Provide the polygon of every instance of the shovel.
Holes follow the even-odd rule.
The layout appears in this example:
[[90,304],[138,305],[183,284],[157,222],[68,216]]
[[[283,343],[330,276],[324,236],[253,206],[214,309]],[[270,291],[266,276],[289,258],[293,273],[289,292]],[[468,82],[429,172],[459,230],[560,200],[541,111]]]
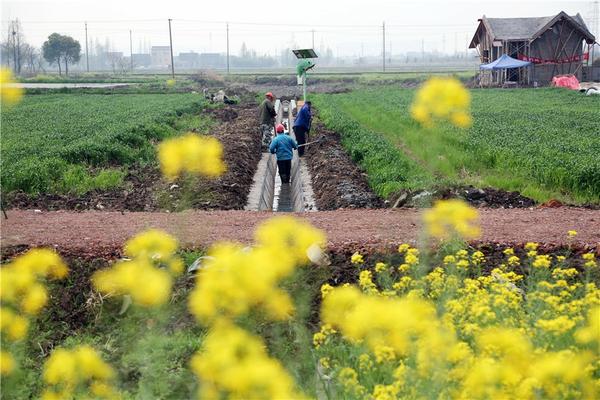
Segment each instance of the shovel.
[[319,139],[306,143],[298,145],[298,147],[308,146],[308,145],[320,142],[325,138],[322,136],[320,137],[319,138]]

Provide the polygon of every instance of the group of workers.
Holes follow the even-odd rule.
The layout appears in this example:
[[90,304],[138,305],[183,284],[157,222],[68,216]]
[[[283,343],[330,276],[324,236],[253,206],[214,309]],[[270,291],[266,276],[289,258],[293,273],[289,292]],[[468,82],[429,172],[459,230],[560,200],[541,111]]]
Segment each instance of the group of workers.
[[271,132],[275,122],[276,114],[274,104],[275,96],[269,91],[260,106],[259,111],[260,134],[262,135],[262,144],[264,149],[268,149],[271,153],[276,155],[279,173],[282,183],[290,183],[291,165],[293,154],[293,150],[297,150],[300,157],[304,155],[306,142],[307,143],[312,121],[311,106],[310,100],[305,102],[298,112],[294,122],[293,129],[296,140],[293,139],[286,130],[284,124],[278,124],[275,127],[275,136],[273,139]]

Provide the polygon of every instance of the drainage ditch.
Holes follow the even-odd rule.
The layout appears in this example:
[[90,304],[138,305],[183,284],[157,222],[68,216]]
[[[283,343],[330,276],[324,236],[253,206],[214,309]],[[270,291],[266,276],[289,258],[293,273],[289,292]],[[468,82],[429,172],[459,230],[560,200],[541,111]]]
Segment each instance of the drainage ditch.
[[[310,173],[304,161],[298,156],[297,151],[293,153],[291,173],[291,182],[283,185],[278,175],[276,156],[271,154],[267,150],[262,156],[253,179],[253,184],[250,191],[245,209],[255,211],[293,212],[316,211],[315,197],[313,192]],[[292,129],[297,107],[295,100],[278,100],[274,103],[277,114],[276,123],[284,125],[288,131],[290,136],[296,139]]]

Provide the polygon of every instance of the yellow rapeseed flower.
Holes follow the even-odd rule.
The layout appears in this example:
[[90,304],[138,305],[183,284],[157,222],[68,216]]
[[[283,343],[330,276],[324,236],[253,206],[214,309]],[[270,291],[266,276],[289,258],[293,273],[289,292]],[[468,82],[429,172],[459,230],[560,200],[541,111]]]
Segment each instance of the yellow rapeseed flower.
[[126,256],[134,258],[137,257],[145,257],[151,259],[155,259],[162,260],[170,258],[176,251],[178,247],[178,244],[176,239],[165,232],[155,229],[150,229],[135,236],[127,241],[124,246],[124,252]]
[[290,217],[279,217],[267,221],[257,228],[256,235],[257,247],[245,250],[242,246],[231,244],[217,244],[208,253],[213,258],[197,276],[197,284],[189,299],[190,310],[201,322],[206,323],[221,315],[236,316],[244,314],[254,307],[261,307],[268,318],[277,320],[288,319],[293,311],[293,305],[287,293],[277,287],[280,280],[290,275],[296,266],[306,264],[309,260],[309,254],[314,252],[314,248],[321,248],[325,242],[325,235],[308,224]]
[[42,378],[48,386],[41,399],[51,399],[72,398],[74,394],[82,388],[93,393],[97,398],[110,398],[115,397],[116,392],[108,383],[114,375],[114,371],[101,357],[94,349],[87,345],[83,345],[70,349],[61,348],[54,350],[44,364]]
[[378,273],[382,272],[387,270],[388,267],[387,264],[386,264],[382,262],[377,262],[375,266],[375,271]]
[[410,247],[410,245],[408,244],[400,244],[398,248],[398,252],[402,254],[403,253],[407,251]]
[[527,242],[525,246],[524,245],[525,250],[530,251],[534,251],[538,249],[539,244],[534,242]]
[[172,284],[172,277],[170,273],[163,269],[156,268],[148,260],[138,259],[123,261],[118,262],[110,268],[98,271],[92,276],[92,282],[97,290],[105,294],[112,295],[131,295],[133,301],[137,304],[147,307],[157,306],[166,303],[170,296]]
[[334,288],[330,284],[326,283],[327,284],[323,284],[320,289],[322,298],[325,298]]
[[568,331],[572,329],[575,325],[575,321],[564,315],[553,319],[540,319],[536,322],[536,326],[541,329],[550,333],[558,335],[563,334]]
[[595,344],[600,349],[600,306],[590,309],[587,320],[587,325],[576,331],[575,336],[576,340],[581,343],[590,343]]
[[5,376],[11,374],[15,367],[15,363],[14,359],[11,354],[3,350],[0,350],[0,375]]
[[574,238],[576,236],[578,232],[574,230],[569,230],[567,233],[568,237],[570,238]]
[[305,397],[296,390],[293,380],[277,360],[270,358],[266,351],[265,346],[259,338],[251,335],[228,321],[220,320],[215,323],[203,341],[202,349],[193,356],[190,362],[191,368],[201,382],[199,397],[204,398],[290,399],[299,399]]
[[13,105],[21,101],[23,94],[23,89],[16,84],[15,79],[11,70],[5,67],[0,67],[0,98],[2,106],[8,106]]
[[363,256],[360,253],[356,252],[351,256],[351,263],[354,264],[363,264],[364,262]]
[[424,212],[423,217],[427,231],[432,237],[443,239],[448,239],[456,235],[463,239],[474,239],[480,236],[480,229],[478,225],[478,211],[461,200],[452,199],[439,201],[435,203],[434,207]]
[[465,128],[471,126],[472,122],[472,118],[470,114],[470,108],[471,98],[470,94],[458,80],[453,78],[437,77],[433,77],[423,84],[416,94],[412,105],[410,111],[413,118],[420,123],[426,126],[431,126],[440,121],[447,121],[458,127]]
[[364,292],[369,293],[376,293],[377,291],[376,285],[373,283],[372,279],[372,275],[371,271],[367,270],[364,270],[360,272],[359,277],[359,285]]
[[549,255],[537,255],[535,259],[531,265],[535,268],[549,268],[551,264],[551,259]]
[[182,136],[163,141],[158,147],[158,156],[163,174],[167,179],[172,180],[176,178],[185,172],[211,177],[217,177],[225,172],[226,167],[222,159],[223,149],[222,145],[216,138],[208,136],[201,136],[190,132]]
[[21,304],[21,308],[25,314],[35,315],[46,305],[48,298],[46,287],[41,284],[33,284],[29,289],[27,293],[23,297]]
[[175,238],[160,230],[151,229],[135,236],[127,241],[124,246],[124,254],[132,259],[117,262],[110,268],[98,271],[92,276],[92,282],[96,290],[108,295],[129,295],[136,304],[148,307],[158,306],[167,302],[170,297],[173,280],[173,276],[179,275],[184,269],[183,261],[176,254],[178,244]]
[[280,216],[269,219],[258,226],[255,232],[255,240],[257,245],[279,253],[281,257],[293,257],[292,262],[302,265],[312,261],[311,254],[318,250],[322,251],[326,244],[326,238],[324,233],[307,222],[300,219],[289,216]]

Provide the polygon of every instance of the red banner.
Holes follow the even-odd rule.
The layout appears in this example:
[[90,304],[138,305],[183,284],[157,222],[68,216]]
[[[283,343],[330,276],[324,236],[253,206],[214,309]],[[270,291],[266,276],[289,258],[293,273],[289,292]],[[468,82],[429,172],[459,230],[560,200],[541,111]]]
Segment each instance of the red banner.
[[554,60],[545,59],[534,57],[529,57],[523,54],[519,54],[518,57],[519,60],[531,62],[535,64],[562,64],[576,62],[585,61],[589,60],[589,53],[585,53],[581,55],[575,55],[571,57]]

